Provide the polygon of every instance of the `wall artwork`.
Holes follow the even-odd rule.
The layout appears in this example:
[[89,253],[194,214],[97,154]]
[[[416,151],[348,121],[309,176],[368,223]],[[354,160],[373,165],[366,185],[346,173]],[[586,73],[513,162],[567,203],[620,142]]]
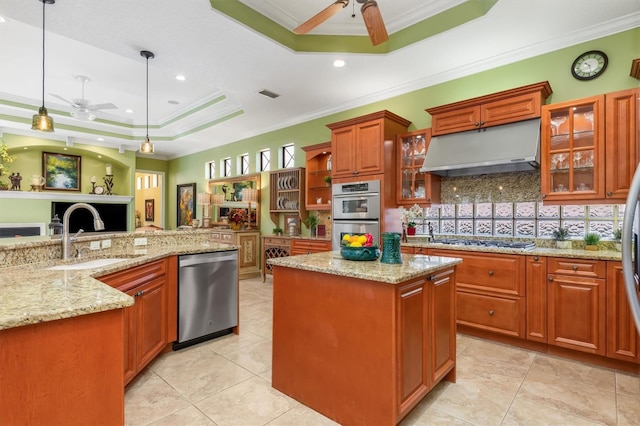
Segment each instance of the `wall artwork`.
[[57,190],[80,191],[81,161],[81,157],[73,155],[43,152],[43,158],[42,167],[45,180],[44,189]]
[[148,199],[146,200],[145,201],[145,221],[149,222],[153,222],[154,220],[154,199]]
[[177,186],[177,226],[192,226],[192,220],[195,219],[195,205],[196,183],[191,183],[189,184],[182,184]]

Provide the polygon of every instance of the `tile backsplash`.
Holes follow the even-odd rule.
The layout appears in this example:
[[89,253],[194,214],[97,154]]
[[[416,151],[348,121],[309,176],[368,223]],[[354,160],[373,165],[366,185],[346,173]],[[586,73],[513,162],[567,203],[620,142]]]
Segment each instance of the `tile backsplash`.
[[624,213],[624,205],[582,205],[548,206],[542,204],[540,194],[540,175],[537,171],[448,178],[442,178],[442,204],[425,209],[423,220],[415,220],[418,224],[417,234],[426,234],[430,223],[435,234],[488,237],[551,238],[553,231],[561,227],[568,227],[571,238],[580,239],[588,232],[597,232],[604,239],[612,238],[614,230],[621,226]]

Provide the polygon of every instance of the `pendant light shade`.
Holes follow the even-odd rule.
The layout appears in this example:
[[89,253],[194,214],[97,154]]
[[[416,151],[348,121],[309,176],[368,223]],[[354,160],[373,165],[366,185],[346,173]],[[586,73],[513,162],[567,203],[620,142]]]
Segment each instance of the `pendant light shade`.
[[149,135],[149,76],[149,59],[153,59],[154,55],[152,52],[143,50],[139,54],[145,58],[146,58],[147,65],[146,72],[146,137],[143,143],[141,143],[139,151],[140,153],[149,154],[154,154],[154,145],[150,142]]
[[44,104],[45,82],[45,8],[46,4],[55,4],[55,0],[38,0],[41,1],[43,6],[42,13],[42,105],[39,109],[37,114],[33,115],[32,122],[32,130],[47,132],[54,132],[54,126],[53,119],[49,116]]

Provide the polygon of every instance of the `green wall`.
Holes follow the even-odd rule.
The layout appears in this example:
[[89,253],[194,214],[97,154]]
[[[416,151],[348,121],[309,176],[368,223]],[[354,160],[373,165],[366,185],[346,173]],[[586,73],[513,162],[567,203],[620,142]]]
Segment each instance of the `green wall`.
[[[176,185],[196,182],[198,192],[206,189],[205,162],[231,157],[234,165],[237,156],[249,152],[251,160],[251,173],[256,173],[256,156],[259,151],[269,148],[272,154],[272,171],[279,167],[278,150],[283,144],[294,143],[296,147],[296,167],[304,167],[304,153],[300,147],[330,141],[330,131],[325,125],[385,109],[389,110],[411,121],[410,131],[431,126],[431,117],[423,110],[427,108],[547,80],[554,91],[547,103],[559,102],[640,86],[640,81],[629,76],[632,60],[640,56],[640,27],[622,33],[572,46],[539,56],[428,87],[364,106],[242,140],[234,143],[168,161],[135,157],[135,153],[118,154],[117,150],[90,146],[74,145],[68,152],[83,156],[83,192],[87,192],[88,178],[93,174],[101,177],[104,163],[111,162],[124,176],[123,182],[116,181],[116,192],[123,194],[134,194],[134,169],[166,172],[166,224],[168,229],[174,229],[176,222]],[[12,135],[5,133],[3,139],[18,158],[12,166],[12,171],[19,171],[26,177],[40,173],[40,154],[43,150],[57,152],[64,148],[64,143],[29,137]],[[604,50],[609,58],[609,67],[602,76],[592,81],[579,81],[571,78],[570,65],[578,55],[589,50]],[[48,201],[46,209],[30,202],[1,199],[0,221],[26,221],[27,215],[37,216],[39,221],[48,222]],[[273,226],[268,213],[268,173],[262,173],[261,228],[268,233]],[[23,146],[38,153],[37,155],[23,153]],[[199,218],[202,212],[198,205],[196,212]],[[93,152],[103,155],[99,160]],[[47,214],[34,212],[45,209]]]

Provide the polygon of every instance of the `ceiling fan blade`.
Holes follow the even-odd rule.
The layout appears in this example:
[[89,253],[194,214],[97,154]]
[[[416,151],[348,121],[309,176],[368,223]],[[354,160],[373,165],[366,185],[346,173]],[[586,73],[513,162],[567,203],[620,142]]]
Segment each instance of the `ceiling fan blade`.
[[80,106],[78,104],[74,102],[64,98],[56,94],[50,94],[50,95],[59,99],[71,105],[72,107],[77,108]]
[[360,9],[371,41],[374,46],[387,41],[389,37],[387,33],[385,25],[382,18],[380,10],[376,1],[372,0],[367,0]]
[[97,110],[112,109],[118,109],[118,107],[111,103],[101,103],[103,104],[90,105],[89,104],[88,109],[93,111]]
[[293,30],[294,34],[305,34],[324,22],[339,12],[339,11],[347,6],[350,0],[337,0],[337,1],[320,12]]

